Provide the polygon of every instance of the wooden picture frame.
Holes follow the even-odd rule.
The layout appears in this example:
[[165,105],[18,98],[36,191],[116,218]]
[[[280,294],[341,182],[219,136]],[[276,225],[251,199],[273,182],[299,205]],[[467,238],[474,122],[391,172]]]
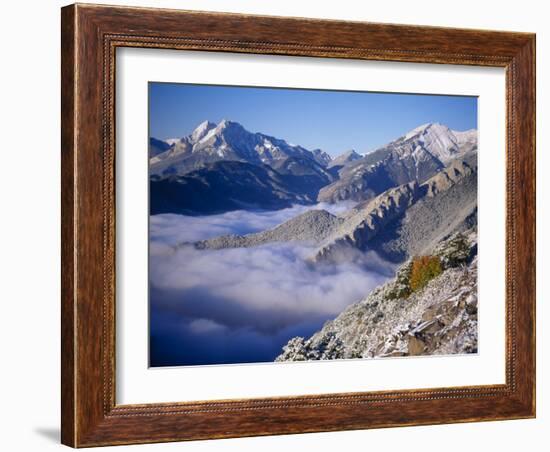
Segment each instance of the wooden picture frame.
[[[62,443],[75,447],[190,440],[494,420],[530,418],[535,417],[535,34],[351,22],[75,4],[62,8],[62,383]],[[506,69],[506,383],[501,385],[318,395],[311,396],[134,405],[115,404],[115,123],[115,51],[119,46],[337,58],[502,67]]]

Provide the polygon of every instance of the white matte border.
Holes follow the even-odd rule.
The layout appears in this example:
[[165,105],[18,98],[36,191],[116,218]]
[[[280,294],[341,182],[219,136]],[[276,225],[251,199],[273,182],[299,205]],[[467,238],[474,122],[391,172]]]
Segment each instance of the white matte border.
[[[117,222],[116,381],[117,404],[170,402],[406,389],[498,384],[505,383],[505,85],[504,69],[497,68],[366,61],[129,48],[118,48],[116,70],[116,178]],[[148,81],[371,91],[474,95],[478,96],[479,182],[478,188],[479,280],[479,354],[472,355],[289,363],[273,363],[165,368],[148,368],[148,296],[147,292],[148,228],[147,202],[148,196]]]

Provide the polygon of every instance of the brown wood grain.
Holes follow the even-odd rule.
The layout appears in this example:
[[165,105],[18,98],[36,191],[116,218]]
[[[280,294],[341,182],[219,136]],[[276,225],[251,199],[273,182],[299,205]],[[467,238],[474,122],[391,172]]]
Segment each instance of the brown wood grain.
[[62,258],[61,287],[62,316],[61,321],[61,388],[62,392],[61,409],[63,419],[62,424],[61,439],[64,444],[75,444],[74,432],[76,388],[74,384],[75,371],[74,352],[75,327],[74,318],[76,312],[73,304],[75,300],[74,293],[74,252],[75,248],[74,231],[75,220],[74,213],[74,171],[73,164],[75,156],[74,151],[75,110],[74,99],[75,66],[74,51],[75,47],[74,12],[73,8],[62,9],[62,20],[61,39],[62,43],[61,58],[61,69],[62,73],[61,90],[62,94],[61,103],[62,119],[61,142],[61,229],[61,254]]
[[[535,411],[535,38],[534,34],[287,18],[77,4],[62,8],[62,435],[62,443],[75,447],[307,432],[534,417]],[[125,46],[415,62],[506,67],[507,142],[506,295],[506,381],[505,385],[237,400],[120,406],[115,403],[115,207],[114,73],[116,48]]]

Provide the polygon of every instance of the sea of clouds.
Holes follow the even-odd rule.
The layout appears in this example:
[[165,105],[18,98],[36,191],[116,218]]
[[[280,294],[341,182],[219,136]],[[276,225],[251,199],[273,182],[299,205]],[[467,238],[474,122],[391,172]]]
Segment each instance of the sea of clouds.
[[282,345],[295,335],[308,336],[318,330],[326,320],[333,318],[351,304],[360,300],[394,273],[393,266],[382,260],[373,252],[367,253],[360,259],[337,265],[313,265],[307,258],[312,256],[314,249],[309,244],[296,242],[274,243],[256,247],[215,250],[198,250],[193,247],[193,242],[227,234],[245,234],[269,229],[313,208],[323,208],[335,213],[350,209],[348,204],[336,205],[297,206],[287,209],[265,212],[236,211],[218,215],[195,217],[169,214],[152,216],[150,220],[150,360],[152,366],[238,363],[272,361],[280,353]]

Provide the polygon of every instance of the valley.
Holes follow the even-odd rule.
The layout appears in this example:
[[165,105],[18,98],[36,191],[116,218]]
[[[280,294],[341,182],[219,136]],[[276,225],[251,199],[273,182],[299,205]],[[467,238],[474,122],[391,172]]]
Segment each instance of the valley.
[[[152,341],[154,350],[165,347],[174,318],[178,317],[181,331],[173,341],[204,341],[207,351],[199,356],[183,346],[175,355],[157,360],[156,365],[203,364],[234,362],[233,347],[243,349],[243,342],[254,341],[256,345],[237,362],[292,361],[408,356],[477,352],[477,130],[456,131],[437,123],[427,123],[364,155],[354,150],[346,150],[334,158],[320,149],[311,150],[262,133],[249,131],[237,122],[225,120],[218,123],[204,121],[187,137],[162,140],[150,137],[149,150],[150,205],[152,239],[150,255],[152,266],[151,286],[154,311],[152,332],[161,331]],[[204,300],[198,305],[189,305],[191,299]],[[218,340],[211,347],[206,345],[214,337]],[[215,348],[224,343],[225,353]]]

